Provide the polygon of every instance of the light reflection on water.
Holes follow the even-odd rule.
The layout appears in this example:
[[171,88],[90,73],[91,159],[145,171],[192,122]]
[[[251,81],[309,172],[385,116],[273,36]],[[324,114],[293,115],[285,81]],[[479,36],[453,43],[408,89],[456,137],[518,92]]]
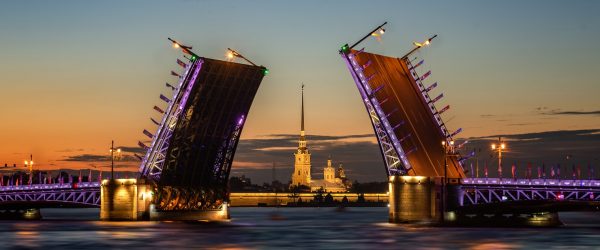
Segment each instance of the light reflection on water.
[[[426,249],[460,248],[465,249],[501,249],[544,248],[548,249],[597,248],[600,242],[600,218],[598,213],[575,213],[561,214],[561,218],[568,224],[564,227],[558,228],[444,228],[421,227],[387,224],[387,208],[350,208],[343,212],[337,212],[332,208],[231,208],[232,221],[225,223],[147,222],[109,222],[97,221],[98,209],[48,209],[41,211],[45,219],[41,221],[0,221],[0,248],[47,248],[54,249],[63,248],[74,249],[139,248],[171,249],[184,248],[244,249],[282,248],[355,249],[397,249],[401,248]],[[277,220],[272,220],[274,211],[278,213]]]

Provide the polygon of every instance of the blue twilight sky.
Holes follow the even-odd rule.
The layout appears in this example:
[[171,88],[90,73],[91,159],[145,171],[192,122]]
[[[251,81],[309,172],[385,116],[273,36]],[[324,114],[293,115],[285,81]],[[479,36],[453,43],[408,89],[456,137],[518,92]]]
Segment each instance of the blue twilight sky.
[[[64,160],[77,155],[104,154],[112,138],[120,145],[133,146],[141,137],[142,129],[155,129],[148,118],[154,114],[151,107],[159,102],[158,95],[166,92],[164,81],[175,82],[168,72],[178,68],[174,61],[181,54],[171,48],[166,38],[171,37],[193,46],[196,54],[224,60],[226,47],[231,47],[271,70],[258,91],[242,139],[269,137],[274,134],[295,134],[299,128],[299,89],[301,81],[306,84],[306,126],[308,134],[340,136],[373,133],[370,124],[352,80],[337,52],[341,44],[354,42],[371,29],[384,21],[390,22],[381,43],[371,39],[364,43],[368,51],[399,57],[411,49],[413,41],[421,41],[434,34],[440,35],[432,45],[417,54],[433,72],[430,81],[440,83],[434,95],[443,91],[445,96],[439,105],[450,104],[452,108],[443,115],[450,129],[464,128],[463,137],[526,133],[561,130],[595,129],[600,127],[600,66],[598,42],[600,38],[600,1],[205,1],[184,0],[180,1],[3,1],[0,5],[0,117],[0,161],[20,163],[30,153],[34,153],[42,166],[84,168],[93,163]],[[272,159],[260,159],[255,162],[237,162],[240,167],[259,168]],[[291,147],[290,156],[295,144],[277,146]]]

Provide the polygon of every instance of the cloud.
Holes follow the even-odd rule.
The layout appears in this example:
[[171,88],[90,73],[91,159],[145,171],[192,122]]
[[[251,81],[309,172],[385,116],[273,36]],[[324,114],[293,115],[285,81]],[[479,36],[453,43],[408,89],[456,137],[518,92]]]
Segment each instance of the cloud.
[[144,154],[146,153],[146,149],[144,149],[138,146],[121,146],[116,148],[120,148],[123,152],[131,153]]
[[55,151],[58,152],[66,153],[75,152],[80,152],[85,150],[81,148],[77,149],[66,149]]
[[68,161],[87,162],[106,161],[110,160],[110,157],[105,155],[81,154],[83,155],[78,155],[68,156],[67,158],[59,160],[62,161]]
[[240,161],[236,161],[234,164],[236,168],[251,169],[271,169],[274,167],[272,166],[274,165],[263,162],[250,162]]
[[[105,155],[85,154],[80,155],[65,156],[67,157],[58,161],[79,162],[107,162],[111,160],[109,155]],[[124,155],[116,161],[119,162],[134,162],[139,161],[139,159],[132,155]]]
[[600,110],[595,110],[597,111],[553,111],[544,113],[542,114],[551,115],[600,115]]
[[536,138],[546,140],[556,141],[573,140],[596,140],[600,139],[595,137],[588,137],[588,135],[597,135],[600,131],[600,129],[588,129],[584,130],[565,130],[549,131],[537,132],[518,134],[504,134],[494,135],[479,137],[472,137],[468,139],[489,139],[496,138],[500,136],[504,138],[521,139],[529,139]]
[[539,124],[541,123],[510,123],[512,124],[507,124],[507,126],[525,126]]
[[600,110],[587,111],[579,110],[565,110],[567,111],[557,108],[559,109],[550,109],[547,107],[538,107],[534,109],[536,110],[536,112],[543,115],[592,115],[592,116],[596,115],[600,115]]

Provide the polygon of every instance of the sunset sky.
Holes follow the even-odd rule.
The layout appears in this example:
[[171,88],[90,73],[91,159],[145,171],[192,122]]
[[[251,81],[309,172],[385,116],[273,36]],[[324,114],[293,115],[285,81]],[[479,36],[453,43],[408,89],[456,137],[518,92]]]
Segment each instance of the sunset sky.
[[[23,161],[33,153],[36,168],[106,169],[111,139],[129,154],[136,151],[137,140],[145,140],[142,129],[156,130],[149,117],[160,118],[151,107],[165,104],[158,98],[161,93],[172,95],[164,84],[177,82],[169,70],[182,70],[175,62],[182,54],[170,46],[167,37],[175,38],[191,46],[198,55],[224,60],[226,47],[234,48],[252,60],[269,68],[270,74],[264,79],[253,104],[242,135],[233,174],[246,174],[265,181],[270,180],[273,162],[279,170],[277,177],[287,182],[292,166],[296,135],[299,129],[300,85],[305,84],[306,126],[310,149],[312,145],[315,171],[319,172],[328,155],[348,166],[351,179],[375,180],[385,175],[370,123],[353,81],[337,51],[343,43],[353,43],[374,27],[388,20],[386,32],[381,42],[371,39],[363,44],[371,52],[400,57],[411,49],[413,41],[421,41],[434,34],[439,35],[431,46],[414,55],[425,59],[425,67],[433,71],[426,84],[439,83],[434,95],[443,92],[445,96],[439,105],[451,104],[451,109],[442,116],[450,130],[463,129],[460,138],[472,138],[486,148],[488,136],[507,135],[515,141],[525,140],[535,132],[539,140],[562,130],[573,130],[572,137],[551,137],[553,145],[564,145],[561,153],[578,155],[582,160],[600,163],[600,48],[600,1],[265,1],[3,1],[0,10],[0,164],[23,166]],[[520,148],[521,159],[555,153],[542,143]],[[121,169],[135,171],[139,163],[130,156],[117,164]],[[378,174],[362,175],[374,168]]]

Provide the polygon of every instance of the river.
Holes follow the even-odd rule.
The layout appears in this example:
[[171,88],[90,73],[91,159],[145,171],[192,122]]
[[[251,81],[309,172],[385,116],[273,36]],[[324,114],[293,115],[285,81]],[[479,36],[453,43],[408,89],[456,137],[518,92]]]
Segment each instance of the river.
[[287,248],[310,249],[600,249],[600,213],[564,213],[560,215],[566,226],[554,228],[442,228],[387,224],[387,208],[349,208],[341,212],[333,208],[252,208],[232,207],[231,211],[232,221],[224,223],[157,222],[108,222],[98,221],[98,209],[42,209],[44,219],[40,221],[0,221],[0,248],[13,249],[105,249],[109,248],[130,249],[178,249],[182,248],[221,249],[278,249]]

